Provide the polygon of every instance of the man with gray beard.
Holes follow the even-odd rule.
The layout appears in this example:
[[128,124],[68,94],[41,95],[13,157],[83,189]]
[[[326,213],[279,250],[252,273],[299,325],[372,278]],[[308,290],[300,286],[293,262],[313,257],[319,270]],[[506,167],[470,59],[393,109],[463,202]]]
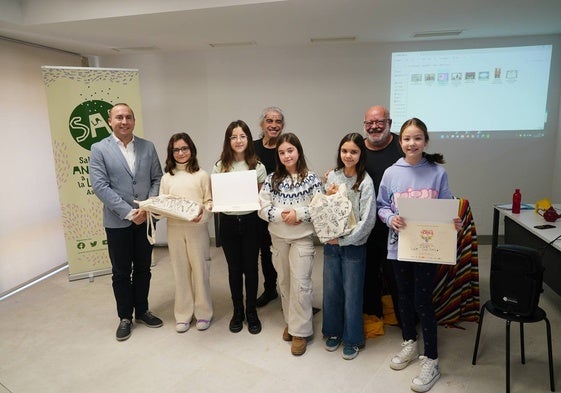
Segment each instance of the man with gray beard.
[[[281,109],[277,107],[268,107],[263,110],[260,119],[260,124],[262,132],[262,137],[254,142],[255,151],[261,161],[265,166],[268,175],[276,170],[276,140],[283,130],[285,123],[284,115]],[[262,307],[278,297],[278,293],[276,288],[277,282],[277,273],[272,263],[272,258],[270,249],[271,245],[271,238],[268,229],[268,223],[260,219],[258,225],[259,244],[261,260],[261,268],[264,278],[264,291],[262,295],[258,297],[256,303],[257,307]]]
[[[400,321],[397,299],[397,288],[392,267],[387,260],[387,250],[388,228],[381,220],[377,220],[367,242],[367,258],[364,287],[363,313],[370,315],[374,315],[380,318],[384,317],[381,299],[383,292],[384,277],[393,302],[396,318]],[[378,195],[379,185],[385,170],[403,156],[403,152],[399,143],[399,136],[390,132],[392,122],[389,111],[383,106],[377,105],[369,108],[365,114],[364,122],[366,153],[366,169],[373,181],[376,195]]]

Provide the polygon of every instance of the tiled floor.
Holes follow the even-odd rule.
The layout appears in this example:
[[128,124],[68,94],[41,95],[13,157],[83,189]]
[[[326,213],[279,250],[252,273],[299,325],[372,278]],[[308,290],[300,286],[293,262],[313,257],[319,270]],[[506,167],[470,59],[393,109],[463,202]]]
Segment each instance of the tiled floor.
[[[117,323],[110,276],[96,277],[93,283],[86,280],[69,282],[64,271],[0,302],[0,393],[55,392],[265,392],[269,393],[310,392],[410,392],[409,383],[419,370],[415,363],[403,371],[392,371],[388,365],[391,356],[400,348],[401,338],[399,328],[388,327],[384,336],[368,340],[365,349],[352,361],[342,360],[341,351],[330,353],[324,349],[321,337],[321,313],[314,317],[315,337],[304,355],[298,358],[290,355],[290,344],[281,340],[284,325],[278,299],[259,311],[264,330],[257,336],[249,334],[246,327],[238,334],[229,333],[228,325],[231,314],[226,266],[221,249],[212,248],[212,283],[215,317],[209,330],[202,332],[192,329],[183,334],[175,333],[173,314],[173,278],[166,248],[157,248],[155,254],[150,302],[152,311],[164,320],[164,326],[156,330],[136,324],[131,338],[124,342],[117,342],[114,335]],[[476,323],[463,323],[461,329],[439,327],[439,348],[442,377],[430,392],[480,393],[501,392],[505,390],[504,356],[504,322],[489,315],[485,321],[477,366],[472,366],[471,361],[476,328]],[[512,392],[548,392],[549,388],[545,324],[526,325],[526,366],[519,363],[518,330],[515,324],[512,330]],[[561,379],[561,298],[547,289],[539,303],[548,313],[554,333],[553,346],[556,376]],[[481,293],[483,301],[488,298],[489,246],[480,246]],[[322,253],[319,247],[314,272],[314,304],[321,307]]]

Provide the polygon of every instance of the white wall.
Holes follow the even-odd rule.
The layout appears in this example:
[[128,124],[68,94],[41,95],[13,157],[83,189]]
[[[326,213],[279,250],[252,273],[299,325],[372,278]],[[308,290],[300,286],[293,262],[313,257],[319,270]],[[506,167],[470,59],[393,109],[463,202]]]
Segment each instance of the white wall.
[[[102,58],[102,67],[135,67],[140,69],[145,127],[145,135],[155,142],[163,159],[168,138],[173,132],[185,131],[191,134],[197,146],[202,166],[209,171],[219,155],[226,126],[232,120],[239,118],[249,122],[255,138],[259,130],[257,119],[262,108],[272,105],[279,106],[285,111],[287,120],[286,130],[294,132],[301,138],[310,167],[320,174],[334,165],[336,148],[341,137],[349,131],[362,131],[361,124],[366,107],[376,103],[388,105],[390,92],[389,80],[391,51],[424,50],[542,44],[554,44],[548,111],[550,115],[545,138],[510,140],[472,140],[468,141],[432,140],[428,151],[444,153],[451,186],[454,194],[470,199],[479,235],[490,235],[492,227],[492,203],[509,203],[514,188],[520,188],[525,202],[533,202],[544,197],[560,200],[559,181],[552,179],[560,173],[559,125],[560,67],[561,36],[501,39],[441,41],[400,44],[365,44],[308,46],[296,48],[242,48],[212,49],[195,53],[116,56]],[[147,86],[155,80],[159,81],[156,90]],[[155,58],[161,60],[161,67],[153,67]],[[473,116],[492,116],[492,113],[474,113]],[[400,125],[395,124],[393,130],[397,132]],[[514,107],[513,116],[518,116]]]
[[1,197],[0,232],[0,294],[67,262],[55,173],[45,92],[40,67],[44,65],[80,66],[80,57],[44,49],[40,49],[0,40],[0,117],[1,131],[0,156],[2,160],[1,175],[4,186]]

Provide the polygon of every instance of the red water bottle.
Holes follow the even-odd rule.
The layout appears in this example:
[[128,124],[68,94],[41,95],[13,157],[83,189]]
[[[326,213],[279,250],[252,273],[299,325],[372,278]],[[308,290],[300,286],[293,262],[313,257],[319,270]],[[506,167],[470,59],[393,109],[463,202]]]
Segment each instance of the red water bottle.
[[512,200],[512,213],[518,214],[519,212],[520,214],[521,204],[521,196],[520,189],[515,189]]

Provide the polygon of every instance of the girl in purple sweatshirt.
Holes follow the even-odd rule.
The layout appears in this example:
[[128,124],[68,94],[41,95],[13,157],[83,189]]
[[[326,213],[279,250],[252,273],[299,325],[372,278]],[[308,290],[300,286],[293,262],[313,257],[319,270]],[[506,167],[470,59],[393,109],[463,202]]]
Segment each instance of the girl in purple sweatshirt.
[[[395,370],[403,369],[420,355],[417,344],[416,315],[421,323],[424,343],[424,356],[421,356],[421,370],[419,375],[412,380],[411,389],[417,392],[427,392],[440,377],[437,346],[437,325],[432,298],[438,264],[401,261],[397,260],[398,233],[406,224],[404,219],[400,217],[396,205],[396,197],[439,199],[452,199],[453,196],[449,188],[447,174],[444,168],[438,164],[443,164],[444,160],[442,154],[428,154],[424,152],[430,138],[426,126],[420,119],[412,118],[404,123],[400,130],[399,141],[405,157],[400,159],[385,171],[380,184],[377,200],[379,217],[390,229],[388,237],[388,258],[392,263],[398,288],[399,310],[401,318],[403,341],[401,351],[390,360],[390,367]],[[457,230],[461,229],[461,218],[455,218],[454,222]]]

